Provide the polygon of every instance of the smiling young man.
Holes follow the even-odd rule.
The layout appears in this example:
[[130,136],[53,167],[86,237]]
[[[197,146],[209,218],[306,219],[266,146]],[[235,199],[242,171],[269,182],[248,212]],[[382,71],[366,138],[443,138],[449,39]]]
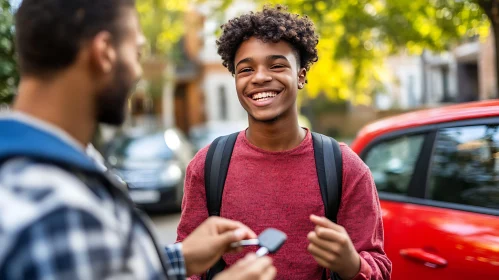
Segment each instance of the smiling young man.
[[[346,145],[341,144],[343,178],[341,202],[337,217],[338,225],[324,218],[325,212],[317,175],[311,132],[298,124],[297,95],[299,90],[304,88],[308,69],[318,59],[316,47],[318,40],[313,24],[308,18],[288,13],[282,6],[264,8],[261,12],[246,14],[231,20],[222,27],[223,33],[217,43],[223,63],[234,76],[239,101],[248,114],[249,128],[238,134],[230,161],[223,192],[220,216],[242,221],[258,233],[269,227],[280,229],[288,234],[288,241],[273,257],[278,273],[276,279],[321,279],[325,267],[335,273],[333,277],[344,279],[390,279],[391,263],[383,251],[383,229],[379,201],[374,183],[368,167]],[[197,153],[187,170],[182,216],[178,229],[178,241],[182,240],[198,225],[208,217],[204,173],[208,147]],[[227,255],[223,258],[229,267],[241,256]]]

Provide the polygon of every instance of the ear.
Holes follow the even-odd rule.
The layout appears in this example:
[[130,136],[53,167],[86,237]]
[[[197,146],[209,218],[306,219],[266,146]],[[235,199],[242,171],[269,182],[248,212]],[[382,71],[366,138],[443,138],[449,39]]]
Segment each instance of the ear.
[[95,36],[90,43],[90,52],[91,62],[95,69],[97,71],[101,74],[105,74],[110,73],[116,62],[117,56],[116,50],[112,40],[112,35],[106,31],[102,31]]
[[307,84],[306,74],[307,76],[307,70],[305,68],[301,68],[298,73],[298,89],[303,89],[305,84],[306,82]]

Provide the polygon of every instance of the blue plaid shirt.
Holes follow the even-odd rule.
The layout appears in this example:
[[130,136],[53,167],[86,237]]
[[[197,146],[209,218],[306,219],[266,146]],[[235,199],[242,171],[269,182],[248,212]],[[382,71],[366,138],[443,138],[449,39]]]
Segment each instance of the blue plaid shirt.
[[147,225],[138,215],[133,215],[130,205],[110,194],[97,180],[85,183],[73,174],[54,165],[40,163],[24,158],[14,158],[3,163],[0,167],[0,280],[19,279],[167,279],[172,280],[185,279],[186,274],[181,244],[174,244],[158,250]]

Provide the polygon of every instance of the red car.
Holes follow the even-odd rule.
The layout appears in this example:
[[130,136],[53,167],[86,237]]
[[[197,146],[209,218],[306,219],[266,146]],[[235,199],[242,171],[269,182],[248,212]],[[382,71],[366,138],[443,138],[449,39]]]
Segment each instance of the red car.
[[437,279],[441,280],[470,279],[499,279],[499,99],[458,105],[410,113],[378,121],[363,128],[351,146],[371,169],[380,198],[385,232],[385,251],[393,263],[392,279]]

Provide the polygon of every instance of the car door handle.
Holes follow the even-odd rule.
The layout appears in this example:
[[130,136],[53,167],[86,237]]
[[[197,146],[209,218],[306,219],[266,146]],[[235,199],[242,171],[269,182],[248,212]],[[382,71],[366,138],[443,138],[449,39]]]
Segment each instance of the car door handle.
[[407,248],[409,249],[404,249],[400,250],[400,254],[405,258],[415,261],[420,262],[429,267],[434,268],[441,268],[447,266],[447,260],[441,257],[431,253],[427,252],[422,249],[418,248]]

